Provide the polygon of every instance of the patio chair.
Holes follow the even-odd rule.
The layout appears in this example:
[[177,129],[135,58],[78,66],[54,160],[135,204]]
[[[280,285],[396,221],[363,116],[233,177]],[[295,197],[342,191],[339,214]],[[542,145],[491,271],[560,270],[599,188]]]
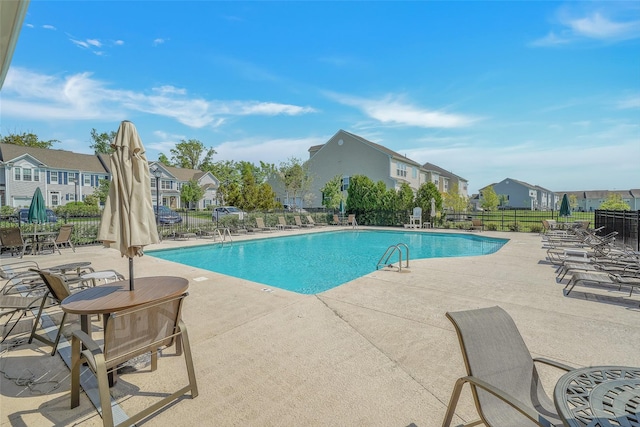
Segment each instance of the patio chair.
[[[189,391],[192,399],[198,396],[198,391],[187,331],[180,314],[182,304],[186,294],[153,302],[111,314],[105,319],[104,334],[104,344],[102,348],[87,334],[82,331],[74,331],[72,340],[71,387],[71,409],[79,406],[80,378],[80,367],[85,361],[97,380],[104,426],[113,426],[114,422],[111,406],[111,398],[107,373],[126,361],[143,354],[151,353],[151,371],[155,371],[157,367],[158,350],[162,347],[169,346],[177,339],[181,339],[181,345],[175,348],[181,348],[184,355],[188,374],[189,384],[170,394],[134,415],[119,425],[132,425],[165,407]],[[81,344],[87,347],[83,351]]]
[[71,240],[71,236],[73,231],[73,225],[71,224],[61,225],[58,235],[53,239],[46,240],[43,244],[43,250],[47,247],[51,247],[52,252],[58,251],[61,256],[60,246],[69,245],[75,253],[75,249]]
[[72,294],[69,284],[63,275],[50,272],[46,270],[35,270],[39,274],[47,288],[46,297],[43,301],[39,311],[36,317],[33,329],[29,339],[30,344],[34,338],[44,343],[52,346],[51,356],[55,355],[59,341],[61,337],[66,319],[67,313],[63,312],[55,340],[53,341],[44,336],[35,334],[38,322],[43,314],[45,307],[45,301],[50,300],[54,303],[49,306],[59,306],[64,299]]
[[255,219],[257,226],[257,227],[260,231],[271,232],[275,230],[277,229],[274,227],[266,226],[264,222],[264,219],[260,217],[256,217]]
[[472,219],[472,224],[470,227],[469,231],[475,231],[475,230],[479,231],[483,231],[483,221],[480,219]]
[[[0,342],[4,342],[14,329],[19,323],[21,319],[34,309],[39,309],[38,316],[47,302],[46,294],[40,293],[27,296],[23,296],[14,294],[10,295],[0,295],[0,317],[10,316],[3,324],[2,340]],[[34,322],[31,333],[33,335],[37,326],[37,322]],[[13,319],[18,315],[17,319]]]
[[466,423],[465,426],[477,425],[481,422],[490,427],[513,426],[563,426],[562,422],[558,416],[553,403],[543,389],[534,362],[541,362],[569,372],[572,368],[563,364],[540,358],[533,359],[512,318],[500,306],[473,310],[445,313],[456,329],[464,360],[467,376],[457,379],[442,426],[448,427],[451,423],[457,403],[464,385],[469,382],[480,421]]
[[358,226],[358,224],[355,217],[355,214],[349,214],[347,220],[347,225],[351,225],[353,228],[357,228]]
[[572,274],[571,278],[564,288],[565,295],[569,295],[570,293],[576,285],[587,283],[591,283],[599,286],[606,285],[617,286],[619,290],[624,286],[630,287],[629,296],[631,296],[634,288],[640,288],[640,276],[633,274],[622,274],[610,273],[602,271],[577,271]]
[[0,228],[0,240],[3,249],[8,249],[11,253],[11,257],[15,253],[19,253],[21,259],[25,252],[28,243],[24,241],[20,228],[16,227],[10,227],[8,228]]
[[278,219],[278,225],[283,229],[287,229],[291,230],[296,228],[300,228],[296,225],[292,225],[287,223],[285,217],[283,216],[279,216]]
[[6,281],[5,282],[0,293],[4,295],[19,293],[23,294],[43,285],[38,274],[30,270],[39,268],[37,262],[33,261],[17,261],[19,262],[3,263],[0,267],[0,278]]
[[327,223],[325,222],[316,222],[311,215],[306,215],[306,216],[308,223],[313,225],[314,226],[327,226]]
[[313,224],[307,223],[303,223],[300,216],[296,215],[295,214],[294,218],[296,225],[297,226],[301,228],[309,228],[314,226]]
[[334,214],[333,217],[333,225],[347,225],[346,221],[337,214]]

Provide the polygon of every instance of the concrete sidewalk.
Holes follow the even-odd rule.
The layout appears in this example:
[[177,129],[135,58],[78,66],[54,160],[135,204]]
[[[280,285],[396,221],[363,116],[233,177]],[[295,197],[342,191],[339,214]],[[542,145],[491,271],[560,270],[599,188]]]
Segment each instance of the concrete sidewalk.
[[[512,315],[534,357],[547,357],[578,367],[592,365],[640,365],[640,293],[629,297],[628,290],[576,287],[569,297],[564,296],[553,267],[546,262],[540,238],[537,234],[482,232],[487,236],[507,238],[511,240],[496,254],[478,257],[412,260],[408,271],[379,271],[317,295],[302,295],[226,276],[145,256],[135,259],[135,276],[179,275],[190,280],[189,294],[182,314],[189,331],[200,393],[196,399],[185,398],[139,425],[172,426],[440,426],[455,380],[465,373],[459,346],[452,324],[445,318],[445,312],[499,305]],[[47,356],[48,347],[36,343],[3,350],[0,365],[4,375],[14,378],[32,375],[36,382],[54,381],[35,385],[35,391],[3,376],[0,393],[1,426],[64,425],[101,425],[101,418],[83,392],[80,407],[69,411],[69,371],[58,356]],[[126,413],[133,413],[157,399],[157,394],[175,390],[187,382],[183,358],[173,356],[171,349],[160,358],[158,371],[151,373],[147,366],[121,376],[112,393]],[[114,269],[127,274],[127,260],[116,251],[93,247],[62,251],[64,255],[28,256],[42,267],[88,259],[96,270]],[[469,390],[465,389],[454,424],[477,418]],[[560,372],[542,366],[542,378],[550,395]],[[165,241],[154,248],[203,244],[206,240]],[[322,229],[258,234],[262,237],[318,231]],[[79,327],[75,322],[67,331]]]

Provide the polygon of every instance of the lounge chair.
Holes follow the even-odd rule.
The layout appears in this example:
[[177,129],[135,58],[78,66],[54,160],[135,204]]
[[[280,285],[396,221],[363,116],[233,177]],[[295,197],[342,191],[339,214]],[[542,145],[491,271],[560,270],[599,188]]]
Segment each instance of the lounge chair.
[[71,224],[61,225],[58,235],[54,239],[46,240],[43,244],[43,249],[47,247],[51,247],[52,252],[58,251],[61,256],[60,247],[68,244],[75,253],[75,249],[71,240],[71,236],[73,231],[73,225]]
[[287,229],[291,230],[297,228],[299,228],[299,226],[295,225],[291,225],[287,223],[284,216],[279,216],[278,219],[278,224],[283,230],[287,230]]
[[260,231],[269,232],[273,232],[277,228],[269,226],[265,226],[264,219],[260,217],[256,217],[255,219],[257,227]]
[[355,217],[355,214],[349,214],[347,220],[347,225],[351,225],[353,228],[357,228],[358,226],[358,224]]
[[634,288],[640,288],[640,277],[635,275],[626,275],[611,273],[600,271],[575,271],[564,289],[565,295],[569,295],[575,286],[584,283],[592,283],[598,285],[608,285],[615,286],[619,289],[624,286],[630,288],[629,296],[631,296]]
[[347,225],[346,221],[337,214],[334,214],[333,217],[333,225]]
[[[181,345],[175,347],[178,356],[181,348],[184,354],[189,384],[170,394],[162,393],[163,398],[129,418],[120,425],[132,425],[165,407],[189,392],[192,398],[198,397],[198,389],[186,327],[181,319],[180,313],[183,301],[187,294],[151,303],[114,313],[105,318],[104,335],[104,344],[102,348],[87,334],[82,331],[74,331],[71,348],[71,409],[79,406],[80,382],[80,367],[85,361],[97,379],[104,426],[114,426],[114,421],[111,406],[111,398],[107,372],[116,369],[118,365],[139,355],[151,353],[151,370],[156,371],[158,361],[157,353],[160,348],[173,345],[174,341],[180,339]],[[171,375],[171,383],[175,381],[174,375]],[[82,345],[86,346],[87,350],[82,350]]]
[[315,222],[315,221],[311,215],[307,215],[306,217],[309,224],[311,224],[314,226],[327,226],[327,223],[325,222]]
[[294,218],[296,225],[301,228],[309,228],[314,226],[313,224],[307,223],[303,223],[300,216],[296,215]]
[[[572,368],[561,363],[539,358],[533,359],[512,318],[500,306],[445,314],[456,328],[468,376],[457,379],[442,426],[448,427],[451,423],[457,403],[464,385],[469,383],[481,422],[490,427],[537,426],[546,427],[563,425],[551,400],[543,389],[534,362],[541,362],[569,372]],[[477,421],[464,424],[468,426],[481,424]]]
[[484,226],[483,225],[483,221],[480,219],[472,219],[472,224],[470,227],[469,231],[483,231]]
[[[3,322],[2,340],[0,342],[4,342],[18,324],[22,318],[35,309],[39,309],[38,318],[42,308],[48,303],[44,293],[38,294],[31,294],[28,296],[23,296],[16,294],[6,294],[0,295],[0,317],[9,316],[7,320]],[[31,333],[32,337],[37,327],[37,322],[34,322]],[[16,314],[18,317],[14,320]]]
[[14,253],[19,253],[21,259],[23,257],[28,243],[24,241],[20,228],[16,227],[10,227],[8,228],[0,228],[0,242],[3,249],[10,250],[12,257]]

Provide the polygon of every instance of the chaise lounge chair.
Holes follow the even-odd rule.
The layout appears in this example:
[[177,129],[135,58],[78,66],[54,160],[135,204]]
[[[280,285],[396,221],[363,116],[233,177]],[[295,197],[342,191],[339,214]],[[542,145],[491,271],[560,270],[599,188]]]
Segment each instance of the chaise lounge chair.
[[266,226],[264,222],[264,219],[260,217],[256,217],[255,219],[257,227],[258,230],[267,232],[271,232],[275,230],[277,229],[274,227]]
[[[535,426],[546,427],[563,425],[551,400],[543,389],[534,362],[541,362],[569,372],[572,368],[561,363],[539,358],[533,359],[512,318],[500,306],[445,314],[456,328],[468,376],[457,379],[442,426],[449,427],[464,384],[469,383],[481,422],[490,427]],[[465,426],[478,425],[479,421],[466,423]]]
[[309,223],[303,223],[300,216],[296,215],[294,218],[296,225],[301,228],[309,228],[314,226],[313,224]]
[[288,224],[286,221],[284,216],[279,216],[278,219],[278,226],[284,230],[292,230],[298,228],[300,226]]

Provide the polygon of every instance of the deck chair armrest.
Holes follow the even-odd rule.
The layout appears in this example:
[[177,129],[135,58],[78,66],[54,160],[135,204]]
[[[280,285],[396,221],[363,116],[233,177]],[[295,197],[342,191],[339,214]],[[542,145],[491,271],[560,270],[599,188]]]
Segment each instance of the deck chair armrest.
[[538,425],[542,427],[553,427],[551,422],[539,415],[537,412],[509,394],[501,390],[478,378],[471,376],[466,376],[459,379],[458,381],[465,381],[490,393],[514,408],[524,416]]
[[534,362],[537,362],[545,364],[566,371],[570,371],[576,369],[576,368],[566,365],[562,363],[558,362],[545,358],[533,358]]
[[100,346],[87,334],[81,330],[77,330],[73,332],[73,339],[78,339],[86,348],[89,351],[94,355],[102,352]]

